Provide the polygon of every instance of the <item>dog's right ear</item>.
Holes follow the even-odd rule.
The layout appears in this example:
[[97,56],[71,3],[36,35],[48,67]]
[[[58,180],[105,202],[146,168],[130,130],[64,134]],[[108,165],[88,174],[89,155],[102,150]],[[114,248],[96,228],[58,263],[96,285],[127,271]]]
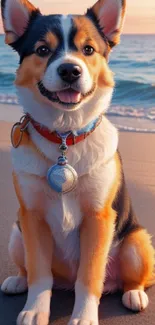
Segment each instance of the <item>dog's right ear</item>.
[[110,47],[111,48],[117,44],[119,43],[121,33],[124,20],[126,5],[126,0],[98,0],[94,6],[92,8],[88,9],[87,16],[90,17],[95,16],[95,20],[97,25],[100,29],[100,30],[106,37],[109,43]]
[[36,8],[27,0],[1,0],[1,8],[3,24],[6,37],[5,38],[5,42],[8,44],[13,46],[14,43],[20,38],[24,35],[32,19],[33,19],[37,16],[40,15],[40,11]]

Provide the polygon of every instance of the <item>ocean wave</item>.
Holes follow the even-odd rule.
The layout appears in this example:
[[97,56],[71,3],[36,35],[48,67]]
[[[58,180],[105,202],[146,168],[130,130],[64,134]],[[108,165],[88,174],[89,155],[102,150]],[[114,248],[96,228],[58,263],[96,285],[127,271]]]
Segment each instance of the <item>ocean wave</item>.
[[126,80],[118,80],[117,79],[115,88],[114,93],[113,103],[116,104],[120,103],[121,105],[128,106],[137,106],[141,107],[148,108],[152,106],[155,106],[155,84],[151,84],[142,82]]
[[116,125],[117,129],[120,131],[132,132],[141,133],[155,133],[155,129],[141,128],[134,127],[128,126],[117,124]]
[[116,80],[116,87],[121,87],[121,88],[129,91],[131,88],[131,90],[134,89],[135,91],[139,90],[143,90],[147,91],[150,90],[155,92],[155,84],[151,83],[153,84],[142,82],[130,80]]
[[1,85],[5,86],[3,85],[8,84],[10,87],[10,85],[12,86],[13,81],[14,83],[15,78],[15,74],[13,73],[8,72],[8,74],[5,70],[5,72],[0,71],[0,85]]
[[0,103],[3,104],[7,104],[18,105],[18,99],[16,95],[10,95],[0,94]]
[[[155,119],[155,107],[153,107],[148,110],[144,108],[137,108],[129,106],[118,106],[120,105],[114,106],[114,105],[109,108],[107,114],[109,117],[119,130],[124,131],[133,132],[154,133],[155,133],[154,123]],[[7,95],[1,94],[0,97],[0,102],[1,104],[5,104],[18,105],[18,101],[17,96],[13,95]],[[139,128],[139,126],[138,122],[143,121],[143,123],[140,123],[141,128],[140,126]],[[145,129],[145,125],[146,123],[147,127]],[[117,123],[114,122],[117,121]],[[133,124],[134,126],[131,125]]]
[[[123,72],[120,76],[120,79],[116,80],[116,85],[114,91],[113,102],[112,100],[113,105],[130,106],[143,107],[148,109],[149,108],[153,106],[155,106],[155,83],[147,83],[142,77],[134,76],[134,81],[132,80],[124,80],[123,77],[124,77]],[[12,94],[13,98],[13,104],[15,100],[15,87],[13,83],[15,79],[15,75],[16,74],[5,71],[5,74],[2,70],[2,72],[0,72],[0,93],[6,95],[0,95],[4,99],[0,99],[3,102],[8,101],[8,96],[9,98],[9,103],[11,99],[9,94]]]
[[154,68],[155,66],[155,60],[153,59],[150,61],[133,60],[125,59],[121,60],[119,56],[119,59],[111,60],[110,64],[111,64],[112,68],[113,67],[117,65],[121,65],[121,68],[126,68],[124,67],[131,68],[137,68],[135,69],[141,68],[145,68],[149,67],[150,69],[150,67]]
[[[141,118],[146,119],[153,121],[155,121],[155,105],[153,108],[153,106],[148,109],[140,107],[137,108],[132,106],[113,105],[112,104],[108,110],[108,115],[123,117]],[[3,104],[9,104],[18,105],[18,99],[16,95],[11,95],[0,94],[0,103]]]
[[140,118],[147,119],[153,121],[155,121],[155,107],[152,107],[148,109],[142,108],[137,108],[129,106],[111,106],[108,111],[109,116],[110,115],[124,117]]

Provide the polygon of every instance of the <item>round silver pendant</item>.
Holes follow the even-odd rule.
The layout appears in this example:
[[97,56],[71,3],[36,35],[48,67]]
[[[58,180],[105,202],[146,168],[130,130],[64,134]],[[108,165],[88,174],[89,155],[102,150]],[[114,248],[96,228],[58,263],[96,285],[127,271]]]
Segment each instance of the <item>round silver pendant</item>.
[[49,169],[47,175],[47,179],[49,184],[52,189],[59,193],[67,193],[71,191],[76,188],[78,177],[77,173],[73,167],[66,163],[67,164],[58,164],[60,163],[56,164]]

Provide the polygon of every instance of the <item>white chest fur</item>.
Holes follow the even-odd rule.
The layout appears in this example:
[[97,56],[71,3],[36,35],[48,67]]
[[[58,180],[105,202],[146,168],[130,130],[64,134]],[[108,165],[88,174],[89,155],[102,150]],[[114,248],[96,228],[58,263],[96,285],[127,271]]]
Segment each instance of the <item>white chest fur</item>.
[[19,179],[22,195],[26,205],[30,209],[37,209],[34,205],[36,201],[36,195],[40,197],[38,211],[44,209],[44,215],[50,227],[57,246],[65,258],[72,260],[78,259],[79,253],[79,227],[82,221],[84,206],[86,204],[90,204],[97,210],[102,209],[106,200],[110,189],[115,179],[116,173],[116,167],[115,162],[112,158],[117,148],[118,137],[117,136],[117,130],[104,118],[99,127],[84,141],[74,146],[69,148],[68,153],[69,162],[76,170],[79,176],[78,187],[72,192],[64,195],[60,195],[51,190],[46,180],[46,174],[49,167],[56,162],[59,155],[58,146],[50,143],[38,135],[34,129],[30,128],[30,132],[32,139],[35,144],[49,160],[44,159],[38,152],[29,147],[21,147],[12,150],[13,165],[15,172],[19,175]]
[[52,231],[55,240],[56,246],[59,250],[60,254],[62,251],[63,258],[68,260],[73,261],[77,260],[79,256],[79,227],[81,223],[82,217],[82,213],[80,207],[79,200],[76,196],[74,192],[73,193],[69,193],[65,195],[59,195],[53,200],[48,201],[48,212],[46,216],[46,219]]

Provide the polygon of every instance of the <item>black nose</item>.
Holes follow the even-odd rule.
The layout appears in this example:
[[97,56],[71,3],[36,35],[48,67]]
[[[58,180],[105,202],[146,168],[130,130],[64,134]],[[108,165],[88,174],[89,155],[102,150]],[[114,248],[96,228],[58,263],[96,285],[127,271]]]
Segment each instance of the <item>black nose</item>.
[[73,64],[69,63],[65,63],[65,64],[60,65],[58,69],[58,73],[62,80],[67,82],[70,83],[74,82],[75,81],[81,76],[82,72],[82,68],[80,66]]

